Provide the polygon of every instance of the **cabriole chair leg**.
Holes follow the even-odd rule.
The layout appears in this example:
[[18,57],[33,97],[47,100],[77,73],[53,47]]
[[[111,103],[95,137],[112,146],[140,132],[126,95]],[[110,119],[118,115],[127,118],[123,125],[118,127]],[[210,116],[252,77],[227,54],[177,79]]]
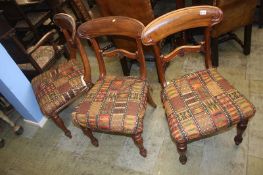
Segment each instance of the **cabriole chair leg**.
[[64,124],[63,120],[57,115],[53,115],[55,116],[51,116],[51,118],[58,127],[63,130],[63,131],[67,137],[72,138],[71,132],[68,130]]
[[177,146],[177,150],[180,156],[179,155],[179,160],[183,165],[186,164],[187,160],[186,154],[187,150],[187,143],[177,143],[176,146]]
[[98,147],[99,146],[98,141],[93,135],[92,131],[90,130],[92,129],[81,127],[83,128],[81,128],[83,132],[86,136],[90,138],[92,144],[96,147]]
[[146,157],[147,155],[147,150],[144,148],[143,143],[143,139],[141,135],[141,133],[133,135],[132,134],[132,138],[135,144],[139,149],[140,150],[140,154],[142,157]]
[[238,145],[242,142],[243,138],[242,135],[246,129],[247,128],[248,120],[242,120],[244,121],[240,121],[237,125],[237,134],[234,139],[236,145]]

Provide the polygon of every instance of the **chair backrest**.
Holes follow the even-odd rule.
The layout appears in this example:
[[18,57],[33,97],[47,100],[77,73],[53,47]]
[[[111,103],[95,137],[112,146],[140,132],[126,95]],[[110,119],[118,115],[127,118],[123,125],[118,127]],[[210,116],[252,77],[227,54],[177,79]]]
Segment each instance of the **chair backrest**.
[[[206,68],[211,67],[211,60],[210,39],[210,35],[211,27],[218,23],[222,20],[223,16],[222,12],[219,8],[211,6],[195,6],[181,9],[168,13],[156,19],[146,26],[142,33],[142,40],[143,44],[148,45],[153,45],[157,66],[159,79],[163,87],[167,86],[166,85],[165,74],[165,70],[164,68],[165,64],[169,62],[179,55],[183,55],[189,52],[201,52],[201,51],[205,53],[205,60]],[[204,30],[204,41],[197,45],[187,45],[181,46],[175,49],[169,53],[165,55],[161,55],[160,49],[159,42],[168,36],[188,29],[194,28],[198,28],[203,26]]]
[[[144,57],[142,48],[141,37],[141,33],[144,28],[143,24],[137,20],[132,18],[120,16],[110,16],[108,17],[104,17],[91,20],[86,22],[79,26],[78,30],[78,34],[81,38],[85,38],[90,40],[96,55],[99,65],[100,74],[100,78],[103,78],[106,74],[106,70],[104,62],[103,57],[111,57],[124,56],[128,58],[137,60],[140,64],[140,75],[142,79],[146,79],[146,70]],[[109,51],[103,51],[100,47],[97,38],[103,36],[119,36],[126,37],[135,41],[137,49],[134,53],[127,50],[120,48],[113,49]]]
[[70,51],[70,59],[76,59],[77,50],[79,51],[84,68],[84,80],[88,83],[92,82],[91,81],[91,70],[89,62],[88,57],[84,48],[79,38],[76,34],[76,23],[73,17],[67,14],[63,13],[58,13],[60,14],[56,14],[53,19],[54,23],[60,28],[64,35],[67,43],[67,45]]
[[[151,3],[151,0],[96,0],[96,3],[100,12],[101,16],[124,16],[136,19],[143,23],[145,25],[146,25],[155,19],[154,14]],[[117,47],[121,47],[132,52],[136,51],[136,45],[132,42],[126,39],[115,37],[113,37],[113,42]],[[145,47],[144,50],[145,53],[149,54],[151,50],[147,47]]]
[[220,8],[223,12],[224,14],[224,18],[220,24],[215,26],[213,32],[212,30],[212,35],[213,37],[217,37],[221,35],[232,31],[244,26],[252,23],[253,21],[257,3],[257,0],[213,0],[213,5]]

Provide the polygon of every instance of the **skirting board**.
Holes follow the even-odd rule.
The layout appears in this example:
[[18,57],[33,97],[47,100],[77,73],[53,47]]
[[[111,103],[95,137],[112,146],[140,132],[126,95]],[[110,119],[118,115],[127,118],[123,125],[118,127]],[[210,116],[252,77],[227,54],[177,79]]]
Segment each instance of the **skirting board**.
[[24,119],[24,121],[30,124],[43,128],[43,126],[44,126],[48,119],[45,117],[43,117],[38,123],[34,122],[33,122],[29,120]]

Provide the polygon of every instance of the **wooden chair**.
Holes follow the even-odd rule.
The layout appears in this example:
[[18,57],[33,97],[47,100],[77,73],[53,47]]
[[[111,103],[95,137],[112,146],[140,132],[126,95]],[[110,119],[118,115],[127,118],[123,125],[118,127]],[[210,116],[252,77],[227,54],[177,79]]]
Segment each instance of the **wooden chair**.
[[[146,67],[140,38],[144,25],[140,22],[132,18],[117,16],[94,19],[84,23],[78,28],[78,33],[81,38],[86,38],[91,42],[99,64],[100,77],[93,87],[85,96],[85,100],[77,106],[76,110],[72,113],[73,123],[78,127],[82,129],[83,133],[89,137],[94,146],[98,146],[98,140],[92,135],[92,131],[100,131],[108,133],[114,133],[124,135],[131,136],[137,146],[139,147],[140,153],[143,157],[146,157],[147,152],[143,145],[143,140],[142,136],[143,128],[143,120],[147,104],[147,100],[151,106],[156,107],[150,95],[149,86],[146,80]],[[107,76],[105,67],[103,57],[122,57],[121,54],[131,59],[137,60],[140,64],[140,77],[127,77]],[[135,40],[137,48],[136,52],[130,52],[121,48],[113,49],[106,51],[100,48],[97,38],[103,36],[113,36],[111,35],[125,36]]]
[[[218,44],[224,42],[224,41],[233,40],[237,41],[238,45],[239,43],[243,49],[243,53],[246,55],[249,55],[251,50],[251,40],[252,28],[252,24],[254,17],[255,9],[256,11],[257,0],[213,0],[213,5],[218,7],[223,10],[224,16],[224,17],[221,23],[215,26],[214,27],[212,31],[211,37],[212,37],[211,43],[212,49],[212,60],[213,66],[217,66],[219,65],[218,60]],[[232,32],[235,30],[242,27],[244,27],[244,40],[243,42]]]
[[64,51],[64,47],[62,45],[58,45],[53,42],[56,31],[52,30],[44,35],[38,42],[29,48],[25,48],[16,35],[15,29],[11,28],[8,24],[4,19],[0,17],[0,25],[1,27],[0,32],[1,38],[0,36],[0,41],[6,49],[10,55],[19,67],[27,77],[30,80],[37,75],[49,69],[54,64]]
[[[188,74],[178,79],[167,82],[165,78],[165,65],[179,55],[183,55],[189,52],[203,52],[205,56],[205,62],[206,68],[211,68],[210,33],[213,26],[217,24],[222,20],[223,16],[222,12],[219,8],[211,6],[196,6],[181,9],[171,12],[158,18],[146,26],[142,33],[142,41],[144,45],[153,45],[157,65],[159,78],[162,86],[161,98],[165,109],[171,136],[176,143],[177,149],[180,156],[179,159],[182,164],[185,164],[187,160],[186,154],[187,148],[187,143],[218,133],[221,130],[237,124],[237,134],[234,140],[237,146],[242,142],[242,135],[246,128],[248,121],[255,113],[255,109],[253,105],[218,73],[216,69],[208,69]],[[160,51],[159,42],[166,37],[172,34],[180,32],[192,28],[197,28],[200,27],[204,28],[204,40],[198,45],[184,45],[177,48],[164,56]]]
[[[61,111],[69,104],[92,86],[91,80],[90,69],[88,58],[79,39],[76,35],[76,25],[74,19],[69,15],[61,13],[54,16],[54,23],[59,26],[63,33],[66,39],[70,52],[70,60],[58,65],[56,68],[47,71],[34,78],[32,81],[32,86],[41,110],[47,117],[52,119],[57,126],[62,129],[67,137],[72,138],[71,133],[65,126],[63,121],[59,116],[59,112]],[[82,65],[76,58],[77,51],[79,51],[81,57]]]
[[16,31],[20,32],[25,32],[29,31],[33,32],[34,35],[36,40],[38,40],[41,38],[41,34],[39,33],[38,29],[47,19],[51,19],[51,10],[43,11],[33,11],[31,10],[27,12],[23,11],[23,9],[17,4],[15,0],[1,0],[0,3],[0,10],[4,10],[4,14],[10,25],[16,29]]

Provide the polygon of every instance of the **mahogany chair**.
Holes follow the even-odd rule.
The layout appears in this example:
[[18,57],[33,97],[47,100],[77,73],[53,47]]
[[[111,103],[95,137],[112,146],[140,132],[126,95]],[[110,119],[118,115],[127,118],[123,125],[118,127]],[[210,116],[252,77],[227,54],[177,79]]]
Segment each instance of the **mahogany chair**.
[[[146,157],[147,152],[143,145],[143,140],[142,136],[143,128],[143,121],[147,104],[147,100],[152,107],[157,107],[150,96],[149,85],[146,80],[146,69],[144,57],[142,49],[141,38],[141,33],[144,28],[143,24],[135,19],[118,16],[111,16],[94,19],[84,23],[78,28],[79,37],[88,39],[91,43],[96,55],[99,64],[100,76],[98,80],[90,91],[85,95],[85,99],[80,103],[72,114],[73,122],[76,126],[82,129],[83,133],[89,137],[94,146],[98,146],[98,142],[91,132],[95,131],[99,131],[124,135],[131,136],[137,146],[139,147],[140,153],[143,157]],[[140,64],[140,76],[136,77],[129,76],[125,77],[111,76],[107,76],[105,67],[103,57],[122,57],[121,54],[131,59],[137,60]],[[134,53],[121,48],[111,49],[106,51],[101,49],[97,38],[103,36],[113,36],[111,35],[125,36],[130,38],[136,42],[137,49]]]
[[[61,111],[69,104],[92,86],[91,80],[90,69],[88,58],[78,37],[76,34],[76,25],[74,19],[69,14],[60,13],[54,16],[54,23],[59,26],[63,33],[67,42],[70,52],[70,60],[60,64],[54,68],[47,71],[34,78],[32,81],[32,86],[41,110],[47,117],[52,119],[57,126],[62,129],[67,137],[72,138],[71,133],[65,126],[63,120],[59,116],[59,112]],[[82,63],[76,59],[77,51],[79,51],[81,58]]]
[[[167,82],[165,78],[165,65],[171,61],[179,55],[180,56],[190,52],[203,52],[205,56],[205,62],[206,68],[211,68],[210,33],[212,27],[220,22],[223,17],[223,13],[219,8],[211,6],[195,6],[181,9],[168,13],[156,19],[146,26],[142,33],[142,41],[144,45],[153,45],[158,71],[159,79],[162,86],[161,97],[165,110],[171,136],[175,142],[180,156],[179,159],[182,164],[185,164],[187,160],[186,153],[188,143],[217,133],[221,130],[237,124],[237,134],[234,139],[237,146],[242,142],[242,135],[246,128],[249,119],[255,114],[255,107],[225,79],[218,73],[216,69],[208,69],[188,74],[178,79]],[[184,31],[191,28],[197,28],[201,26],[204,30],[204,40],[198,45],[184,45],[177,48],[165,55],[160,52],[159,42],[168,36],[172,34]]]

